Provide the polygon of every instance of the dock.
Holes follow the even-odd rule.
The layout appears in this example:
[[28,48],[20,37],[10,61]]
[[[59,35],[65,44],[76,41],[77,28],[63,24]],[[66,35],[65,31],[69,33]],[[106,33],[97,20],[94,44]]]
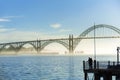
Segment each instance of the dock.
[[[84,80],[116,80],[120,80],[120,64],[118,62],[112,61],[93,61],[92,64],[93,62],[92,66],[90,66],[88,61],[83,61],[83,66],[84,76]],[[92,73],[93,74],[93,78],[91,79],[89,79],[89,76],[88,75]]]

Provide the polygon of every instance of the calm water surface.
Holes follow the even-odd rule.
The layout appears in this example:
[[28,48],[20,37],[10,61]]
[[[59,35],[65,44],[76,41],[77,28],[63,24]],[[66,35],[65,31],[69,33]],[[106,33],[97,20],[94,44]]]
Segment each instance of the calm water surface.
[[[0,59],[0,80],[84,80],[83,77],[84,77],[83,72],[83,65],[82,61],[88,59],[88,56],[1,56]],[[110,60],[115,61],[116,59],[116,57],[114,56],[98,56],[97,59],[100,60]]]

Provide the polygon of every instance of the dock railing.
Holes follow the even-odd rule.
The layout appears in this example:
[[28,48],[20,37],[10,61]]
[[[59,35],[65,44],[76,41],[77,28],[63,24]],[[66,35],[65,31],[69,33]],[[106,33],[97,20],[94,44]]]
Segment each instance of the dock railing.
[[83,68],[84,70],[95,69],[106,69],[120,64],[116,63],[118,62],[112,61],[93,61],[91,66],[88,61],[83,61]]

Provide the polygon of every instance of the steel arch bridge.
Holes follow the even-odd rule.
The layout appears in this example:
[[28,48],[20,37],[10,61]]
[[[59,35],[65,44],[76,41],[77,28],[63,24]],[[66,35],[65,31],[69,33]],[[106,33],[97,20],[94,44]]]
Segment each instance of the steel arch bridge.
[[[77,46],[81,41],[83,39],[94,39],[94,35],[93,37],[86,37],[86,35],[95,30],[99,28],[107,28],[112,30],[118,33],[119,35],[120,33],[120,29],[117,28],[113,26],[104,24],[98,24],[100,25],[95,25],[87,29],[80,34],[77,38],[73,38],[73,35],[69,35],[69,38],[52,39],[40,40],[26,41],[17,42],[3,43],[0,44],[0,52],[1,52],[7,48],[5,47],[9,46],[10,49],[16,51],[14,52],[19,52],[24,45],[28,44],[32,45],[32,46],[38,53],[42,51],[46,46],[52,43],[56,43],[55,42],[60,44],[64,46],[69,52],[69,53],[73,53],[73,52]],[[105,37],[95,37],[98,38],[120,38],[120,36],[107,36]]]

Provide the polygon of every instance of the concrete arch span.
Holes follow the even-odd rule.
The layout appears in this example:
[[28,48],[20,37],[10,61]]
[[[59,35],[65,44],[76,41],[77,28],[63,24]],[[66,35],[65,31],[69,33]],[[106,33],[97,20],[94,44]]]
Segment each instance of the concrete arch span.
[[48,45],[52,43],[57,43],[63,45],[68,51],[69,49],[69,44],[66,43],[66,42],[58,40],[54,40],[56,41],[48,41],[41,45],[41,50],[42,50]]
[[[117,28],[113,26],[104,24],[98,24],[100,25],[95,25],[87,29],[80,34],[77,38],[84,37],[88,34],[95,29],[100,28],[107,28],[112,30],[118,33],[119,35],[120,33],[120,29]],[[82,39],[78,39],[74,41],[74,51],[75,49],[79,43],[80,43]]]
[[[22,47],[27,44],[31,45],[37,52],[37,48],[36,45],[31,42],[25,42],[21,44],[18,45],[20,46],[14,46],[14,44],[4,44],[0,49],[0,51],[5,50],[5,47],[9,46],[14,50],[12,51],[19,52]],[[16,45],[17,45],[17,44],[16,43]]]
[[14,50],[15,50],[15,47],[11,44],[5,44],[0,48],[0,52],[5,49],[6,49],[7,45],[8,46]]
[[28,45],[26,44],[31,45],[37,52],[37,47],[34,43],[30,42],[26,42],[22,44],[18,47],[18,51],[17,51],[18,53],[21,49],[22,48],[24,47],[22,46]]

